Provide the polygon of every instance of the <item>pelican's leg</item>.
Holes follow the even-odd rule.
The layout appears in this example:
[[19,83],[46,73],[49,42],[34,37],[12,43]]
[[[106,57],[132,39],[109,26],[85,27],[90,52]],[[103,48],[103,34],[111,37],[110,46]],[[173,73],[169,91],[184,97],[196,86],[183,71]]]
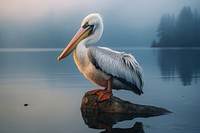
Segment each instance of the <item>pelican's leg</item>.
[[[108,80],[108,85],[106,89],[105,87],[104,91],[103,89],[99,95],[98,101],[103,101],[109,99],[113,94],[112,95],[111,83],[111,79]],[[98,95],[98,94],[97,93],[97,95]]]
[[95,94],[99,96],[98,101],[103,101],[108,99],[112,96],[111,83],[111,79],[109,79],[108,82],[107,88],[103,89],[105,90],[98,89],[89,91],[89,94]]

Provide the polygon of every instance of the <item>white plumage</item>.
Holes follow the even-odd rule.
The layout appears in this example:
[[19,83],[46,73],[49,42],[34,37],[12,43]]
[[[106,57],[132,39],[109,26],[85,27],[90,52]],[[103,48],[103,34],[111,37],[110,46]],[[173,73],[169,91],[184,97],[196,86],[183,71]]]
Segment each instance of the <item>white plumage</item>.
[[[58,58],[60,60],[68,55],[75,49],[74,55],[74,59],[76,64],[78,68],[84,75],[87,78],[91,81],[96,84],[104,87],[109,90],[114,89],[123,89],[130,90],[134,92],[139,95],[143,93],[142,89],[143,87],[143,81],[142,70],[140,66],[134,57],[130,54],[126,54],[122,52],[115,51],[105,47],[90,46],[95,43],[100,39],[103,32],[103,22],[101,16],[98,14],[89,14],[83,21],[80,29],[72,40],[66,48]],[[102,96],[103,95],[108,92],[103,92]]]

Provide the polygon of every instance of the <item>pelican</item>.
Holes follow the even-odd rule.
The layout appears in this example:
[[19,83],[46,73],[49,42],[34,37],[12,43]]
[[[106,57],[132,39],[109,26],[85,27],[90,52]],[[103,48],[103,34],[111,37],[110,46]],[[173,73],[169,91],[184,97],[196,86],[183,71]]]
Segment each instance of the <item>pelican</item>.
[[122,89],[129,90],[133,92],[138,95],[142,95],[143,81],[142,70],[140,66],[136,60],[131,54],[127,54],[122,52],[115,51],[106,47],[92,46],[94,44],[99,41],[102,35],[103,31],[103,21],[101,16],[97,13],[93,13],[85,17],[82,23],[80,28],[73,38],[66,47],[63,51],[58,58],[58,61],[66,57],[74,50],[74,60],[78,68],[83,75],[93,83],[106,88],[102,90],[98,89],[89,91],[90,94],[98,95],[98,101],[103,101],[109,99],[112,95],[112,89],[118,89],[116,90]]

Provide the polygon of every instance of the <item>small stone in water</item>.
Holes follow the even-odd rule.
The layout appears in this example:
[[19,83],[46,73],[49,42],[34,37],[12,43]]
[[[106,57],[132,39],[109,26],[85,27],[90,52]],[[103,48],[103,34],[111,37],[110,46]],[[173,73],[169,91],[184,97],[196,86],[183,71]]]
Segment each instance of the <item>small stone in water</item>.
[[25,107],[29,105],[30,104],[24,104]]

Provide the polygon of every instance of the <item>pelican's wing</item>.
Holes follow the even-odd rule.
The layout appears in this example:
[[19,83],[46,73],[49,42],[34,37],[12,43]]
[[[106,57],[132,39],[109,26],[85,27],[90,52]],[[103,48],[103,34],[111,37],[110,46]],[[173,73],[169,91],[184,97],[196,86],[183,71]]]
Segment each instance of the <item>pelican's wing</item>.
[[108,48],[102,47],[98,47],[93,46],[89,47],[87,52],[88,54],[88,56],[93,65],[98,69],[100,69],[106,73],[113,76],[117,78],[121,81],[124,82],[133,89],[134,92],[139,95],[143,93],[142,89],[143,85],[142,69],[135,59],[131,54],[126,54],[122,52],[115,51]]

